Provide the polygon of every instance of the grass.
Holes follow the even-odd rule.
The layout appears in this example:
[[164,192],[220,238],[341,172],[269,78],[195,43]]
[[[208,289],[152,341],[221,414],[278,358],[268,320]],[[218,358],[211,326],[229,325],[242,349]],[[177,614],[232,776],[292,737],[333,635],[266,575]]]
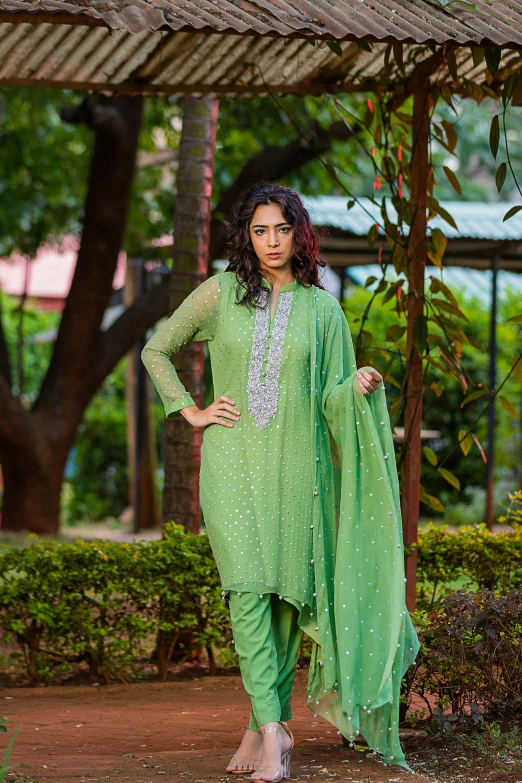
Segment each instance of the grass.
[[516,773],[522,772],[522,732],[520,726],[516,725],[506,731],[502,731],[499,722],[492,722],[480,731],[460,738],[464,746],[475,752],[492,766]]

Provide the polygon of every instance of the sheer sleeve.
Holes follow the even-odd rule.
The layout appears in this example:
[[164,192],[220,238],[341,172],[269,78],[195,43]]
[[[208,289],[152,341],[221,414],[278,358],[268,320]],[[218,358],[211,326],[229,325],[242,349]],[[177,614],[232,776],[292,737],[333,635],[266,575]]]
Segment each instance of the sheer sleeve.
[[181,409],[196,404],[181,382],[170,357],[190,341],[214,340],[217,327],[219,310],[219,273],[209,278],[196,288],[161,326],[146,344],[141,354],[142,361],[150,375],[164,405],[166,418],[172,418],[180,415]]

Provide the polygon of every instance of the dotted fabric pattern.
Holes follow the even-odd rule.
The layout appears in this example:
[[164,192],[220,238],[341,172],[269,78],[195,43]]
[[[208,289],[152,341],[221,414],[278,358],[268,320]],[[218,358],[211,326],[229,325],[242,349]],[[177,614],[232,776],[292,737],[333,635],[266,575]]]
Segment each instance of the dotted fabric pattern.
[[[242,417],[231,429],[215,423],[204,429],[200,479],[202,509],[224,591],[276,593],[299,608],[299,625],[314,640],[308,685],[309,709],[331,721],[346,737],[355,739],[360,732],[373,749],[383,754],[384,762],[408,768],[398,738],[400,679],[415,657],[419,644],[405,605],[403,552],[398,481],[384,387],[367,397],[361,393],[355,378],[356,365],[351,336],[341,305],[332,295],[314,286],[307,288],[295,282],[280,289],[290,307],[280,359],[276,413],[263,419],[262,428],[249,411],[247,385],[252,362],[259,364],[260,340],[255,338],[255,311],[236,303],[237,280],[234,272],[221,272],[202,283],[155,333],[141,355],[165,406],[166,416],[174,416],[194,402],[181,383],[169,357],[190,340],[208,340],[216,400],[222,393],[234,399]],[[278,310],[270,320],[262,358],[261,378],[275,376],[270,365],[270,341]]]

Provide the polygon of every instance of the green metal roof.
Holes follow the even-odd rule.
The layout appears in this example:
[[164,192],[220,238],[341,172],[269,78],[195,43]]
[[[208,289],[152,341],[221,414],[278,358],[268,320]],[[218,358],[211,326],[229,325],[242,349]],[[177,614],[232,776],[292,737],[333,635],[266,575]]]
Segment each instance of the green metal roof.
[[[429,228],[439,227],[448,238],[467,238],[497,240],[522,240],[522,210],[513,217],[504,223],[503,218],[506,213],[514,204],[505,202],[480,202],[440,201],[441,206],[455,219],[457,230],[439,217],[435,218],[428,223]],[[382,222],[379,205],[366,198],[359,199],[349,211],[347,208],[348,198],[344,196],[321,196],[315,197],[303,196],[303,200],[314,222],[318,225],[334,227],[350,232],[357,236],[365,236],[373,224]],[[387,199],[387,211],[391,220],[396,219],[396,211]]]

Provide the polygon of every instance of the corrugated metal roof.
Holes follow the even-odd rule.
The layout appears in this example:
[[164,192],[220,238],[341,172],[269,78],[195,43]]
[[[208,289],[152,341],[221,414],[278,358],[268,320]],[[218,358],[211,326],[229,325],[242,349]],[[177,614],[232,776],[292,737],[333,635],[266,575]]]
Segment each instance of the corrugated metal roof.
[[[143,32],[112,31],[104,26],[39,23],[4,23],[0,23],[0,85],[41,86],[87,90],[169,95],[266,96],[272,91],[282,94],[311,94],[340,93],[356,89],[367,89],[377,81],[383,69],[386,44],[375,44],[371,53],[350,42],[340,43],[344,55],[340,58],[325,45],[313,46],[299,38],[284,39],[266,36],[207,34],[199,32]],[[470,49],[458,49],[459,73],[464,77],[481,81],[484,75],[484,64],[474,67]],[[521,68],[522,58],[520,51],[504,50],[501,64],[505,73]],[[433,56],[430,49],[426,47],[412,62]],[[437,70],[437,80],[444,80],[444,68]],[[392,69],[390,76],[392,81],[396,74]],[[9,18],[27,18],[14,15]]]
[[51,13],[75,15],[84,14],[105,22],[115,29],[123,29],[134,33],[169,28],[176,31],[188,29],[231,33],[279,36],[320,37],[341,40],[357,37],[380,41],[395,40],[414,43],[450,43],[485,45],[522,45],[522,0],[476,0],[476,11],[456,2],[444,7],[422,0],[198,0],[191,2],[184,0],[52,0],[2,0],[0,8],[7,12]]
[[[482,271],[473,269],[466,269],[450,267],[445,268],[443,272],[435,267],[430,267],[429,274],[444,281],[452,290],[461,292],[459,299],[466,301],[478,299],[485,305],[491,303],[492,279],[492,273],[487,270]],[[518,294],[522,295],[522,275],[504,271],[498,271],[498,295],[501,300],[508,295]],[[359,285],[364,287],[366,280],[371,276],[375,276],[379,281],[382,276],[382,268],[377,264],[350,267],[347,271],[347,278]],[[388,267],[386,271],[386,279],[392,281],[398,278],[393,267]],[[370,286],[370,290],[376,287],[377,283]]]
[[[404,57],[407,73],[418,61],[434,55],[427,46],[419,52],[419,43],[501,45],[503,49],[500,73],[503,77],[522,66],[522,54],[508,47],[522,47],[522,0],[477,0],[476,12],[456,2],[445,9],[425,0],[195,0],[0,0],[0,85],[44,86],[96,91],[175,95],[258,96],[276,92],[282,94],[322,94],[374,88],[383,70],[387,41],[400,41],[407,45]],[[486,65],[474,66],[469,48],[457,48],[460,77],[483,81]],[[340,40],[343,54],[340,58],[320,39]],[[355,40],[375,41],[372,53],[360,49]],[[393,58],[387,78],[393,80],[396,74]],[[445,80],[444,66],[437,71],[437,80]],[[309,39],[314,39],[318,45],[310,47]]]
[[[429,222],[429,228],[440,228],[449,239],[460,238],[468,238],[501,241],[513,241],[522,240],[522,211],[504,223],[503,216],[514,204],[503,202],[478,202],[440,201],[441,205],[454,219],[458,229],[452,227],[438,216]],[[379,205],[366,198],[361,198],[349,211],[347,208],[348,198],[340,196],[326,196],[312,197],[304,196],[303,200],[313,219],[315,224],[338,228],[352,233],[357,236],[366,236],[371,226],[376,223],[382,223]],[[396,218],[396,212],[391,203],[387,202],[388,215],[392,221]]]

